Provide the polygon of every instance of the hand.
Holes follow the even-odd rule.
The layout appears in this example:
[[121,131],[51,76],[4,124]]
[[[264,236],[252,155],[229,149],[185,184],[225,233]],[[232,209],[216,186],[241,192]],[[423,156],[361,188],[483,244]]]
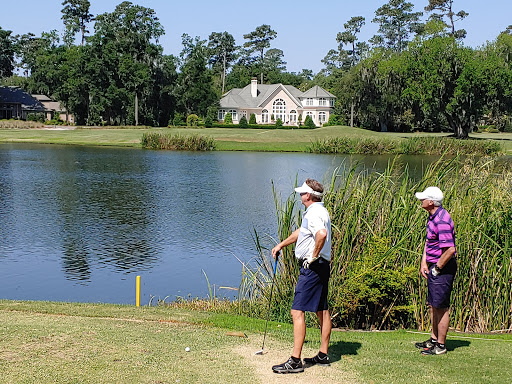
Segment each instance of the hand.
[[279,256],[281,250],[281,246],[280,248],[278,244],[277,246],[276,246],[271,250],[271,254],[274,259]]
[[423,278],[427,279],[428,278],[428,274],[429,272],[428,267],[426,263],[421,263],[420,268],[420,273],[423,277]]
[[313,256],[310,256],[305,259],[304,258],[303,264],[303,268],[308,269],[309,269],[310,265],[318,259],[318,256],[317,258],[313,258]]

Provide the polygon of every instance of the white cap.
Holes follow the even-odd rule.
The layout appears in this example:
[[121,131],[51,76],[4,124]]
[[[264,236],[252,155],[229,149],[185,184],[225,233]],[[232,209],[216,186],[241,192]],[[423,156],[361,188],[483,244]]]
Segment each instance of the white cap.
[[422,192],[417,192],[415,195],[417,199],[422,200],[431,200],[435,201],[442,202],[444,195],[443,197],[443,192],[437,187],[428,187]]
[[295,192],[300,193],[309,193],[320,197],[324,194],[320,192],[314,190],[304,182],[301,187],[295,188]]

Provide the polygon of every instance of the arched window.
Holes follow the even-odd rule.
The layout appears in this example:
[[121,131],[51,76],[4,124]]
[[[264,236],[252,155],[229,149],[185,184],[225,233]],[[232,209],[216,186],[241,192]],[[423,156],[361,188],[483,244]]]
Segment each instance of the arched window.
[[280,99],[276,99],[273,104],[273,113],[275,120],[279,119],[283,122],[287,121],[286,120],[286,104],[284,100]]
[[262,112],[262,121],[260,122],[264,123],[268,123],[269,121],[269,114],[267,109],[264,109]]
[[296,110],[291,110],[289,116],[289,122],[292,123],[296,123],[297,121],[297,114]]
[[312,111],[308,111],[307,113],[306,111],[306,116],[310,116],[313,121],[315,120],[314,117],[314,115]]
[[230,112],[228,113],[231,113],[232,117],[232,120],[238,120],[237,115],[237,111],[233,109],[228,111]]
[[224,120],[226,112],[226,110],[220,109],[218,112],[218,120],[222,121],[223,120]]
[[326,122],[326,112],[321,111],[318,116],[319,118],[319,123],[321,124]]

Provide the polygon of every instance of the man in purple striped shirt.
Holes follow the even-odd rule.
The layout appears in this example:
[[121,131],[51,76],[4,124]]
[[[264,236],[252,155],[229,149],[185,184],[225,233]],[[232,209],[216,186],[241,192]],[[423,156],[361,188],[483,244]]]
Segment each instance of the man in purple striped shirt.
[[416,347],[422,349],[421,354],[426,355],[433,355],[444,354],[447,350],[445,345],[446,337],[449,326],[449,315],[450,297],[457,268],[454,224],[450,214],[442,207],[443,193],[438,187],[427,187],[425,191],[414,194],[421,202],[421,207],[429,213],[425,245],[420,267],[420,274],[427,279],[428,293],[427,302],[431,308],[431,316],[432,330],[430,339],[420,343],[415,343]]

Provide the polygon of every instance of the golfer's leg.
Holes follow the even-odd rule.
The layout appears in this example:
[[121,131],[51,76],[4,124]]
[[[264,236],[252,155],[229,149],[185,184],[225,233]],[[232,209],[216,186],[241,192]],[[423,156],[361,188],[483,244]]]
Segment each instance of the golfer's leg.
[[437,314],[436,313],[437,321],[437,334],[438,338],[437,339],[440,344],[445,344],[447,332],[449,327],[449,312],[448,308],[433,308]]
[[430,308],[431,312],[431,316],[432,332],[431,336],[434,340],[438,340],[438,323],[437,312],[435,308],[431,306]]
[[328,310],[320,311],[316,313],[319,320],[321,332],[321,344],[320,351],[326,354],[328,353],[328,349],[330,338],[332,328],[332,324],[330,314]]
[[291,309],[291,315],[293,320],[294,338],[294,346],[292,354],[293,357],[299,358],[301,357],[301,353],[305,338],[306,330],[305,317],[305,313],[302,311]]

